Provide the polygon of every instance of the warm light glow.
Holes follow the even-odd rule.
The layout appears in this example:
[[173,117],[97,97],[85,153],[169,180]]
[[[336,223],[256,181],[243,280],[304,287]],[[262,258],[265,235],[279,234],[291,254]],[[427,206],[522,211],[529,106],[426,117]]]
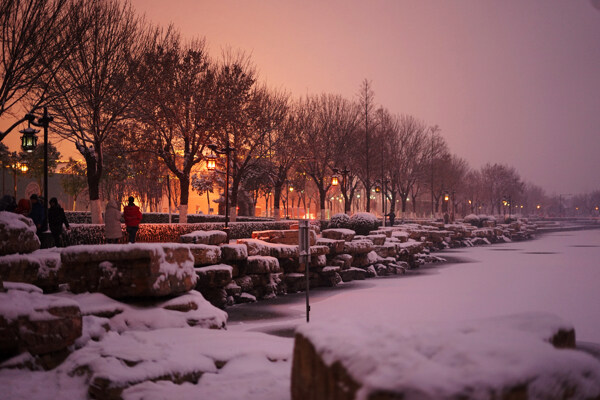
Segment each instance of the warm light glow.
[[207,169],[210,171],[214,171],[216,168],[216,159],[217,159],[216,155],[212,154],[211,154],[207,156]]
[[289,189],[290,192],[293,192],[294,190],[293,186],[290,186]]
[[406,201],[410,201],[410,197],[409,199],[407,196]]
[[447,195],[444,196],[444,201],[449,201],[449,196]]
[[376,186],[375,188],[375,192],[378,193],[382,192],[381,191],[381,187],[380,186]]
[[471,205],[472,203],[472,201],[470,200],[468,200],[468,204]]
[[332,183],[330,183],[334,186],[340,185],[339,184],[339,180],[337,175],[334,175],[332,178]]
[[24,173],[28,171],[28,166],[25,164],[21,164],[19,165],[18,163],[20,171]]
[[576,210],[579,210],[579,207],[576,207]]
[[599,209],[598,205],[597,207],[596,205],[595,210],[598,211]]
[[541,207],[541,205],[537,205],[537,207],[535,208],[540,209]]

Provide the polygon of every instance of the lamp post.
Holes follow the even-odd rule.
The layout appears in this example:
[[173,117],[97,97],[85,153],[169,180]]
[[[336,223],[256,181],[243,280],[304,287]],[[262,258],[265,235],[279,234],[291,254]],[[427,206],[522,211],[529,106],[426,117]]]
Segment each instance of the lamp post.
[[[43,200],[44,210],[44,216],[42,228],[42,232],[46,232],[48,227],[47,215],[48,205],[48,132],[49,124],[53,121],[53,117],[49,116],[47,107],[43,107],[43,115],[35,121],[36,117],[32,112],[26,114],[24,118],[31,125],[43,128],[44,134],[44,196]],[[37,144],[37,140],[33,140],[33,143],[26,142],[26,138],[31,136],[32,131],[36,131],[30,127],[20,132],[23,132],[22,145],[25,151],[31,152]],[[27,144],[29,148],[25,149],[25,144]]]
[[335,186],[339,184],[338,175],[342,175],[342,194],[344,198],[344,213],[347,213],[349,210],[347,201],[348,197],[347,192],[348,188],[347,183],[347,178],[351,172],[345,165],[343,169],[333,168],[333,172],[336,174],[332,178],[332,185]]
[[[209,144],[208,146],[212,151],[214,153],[221,154],[225,154],[226,158],[226,173],[225,196],[225,230],[228,235],[228,229],[229,218],[229,198],[228,194],[229,182],[230,160],[230,153],[236,150],[228,144],[224,147],[220,148],[215,144]],[[214,171],[216,167],[216,157],[213,153],[212,155],[208,156],[207,165],[207,170]]]

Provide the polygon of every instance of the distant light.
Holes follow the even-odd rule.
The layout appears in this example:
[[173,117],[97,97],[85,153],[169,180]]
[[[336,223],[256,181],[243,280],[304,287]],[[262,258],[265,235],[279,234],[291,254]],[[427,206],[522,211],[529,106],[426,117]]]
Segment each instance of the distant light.
[[541,205],[537,205],[537,207],[535,208],[540,209],[541,207]]
[[290,192],[293,192],[294,191],[294,187],[292,186],[290,186],[289,189]]
[[470,200],[468,200],[468,204],[471,205],[472,203],[472,201]]
[[337,175],[334,175],[332,178],[332,183],[330,183],[334,186],[340,185],[339,184],[339,180]]
[[449,196],[447,195],[444,196],[444,201],[449,201]]

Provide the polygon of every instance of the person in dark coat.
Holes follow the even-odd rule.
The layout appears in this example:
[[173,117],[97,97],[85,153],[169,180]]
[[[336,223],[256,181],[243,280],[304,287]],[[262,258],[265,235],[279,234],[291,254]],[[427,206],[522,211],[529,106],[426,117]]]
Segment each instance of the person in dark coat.
[[128,233],[130,243],[135,243],[137,231],[138,231],[139,225],[142,219],[142,214],[138,206],[134,205],[134,198],[129,196],[128,201],[128,205],[124,207],[123,217],[126,225],[126,229]]
[[394,225],[395,217],[395,213],[392,211],[390,211],[390,213],[385,215],[389,217],[390,226],[392,226]]
[[67,230],[70,229],[68,221],[65,214],[64,210],[58,203],[57,198],[51,198],[49,203],[50,207],[48,211],[48,215],[49,227],[53,237],[55,246],[58,247],[63,247],[61,237],[63,225],[64,224]]
[[44,211],[44,207],[35,193],[30,196],[30,200],[31,208],[28,217],[32,219],[37,229],[37,234],[41,241],[42,229],[44,222],[45,215]]
[[15,211],[17,207],[16,201],[14,197],[10,195],[4,195],[0,201],[0,211],[4,211],[15,212]]

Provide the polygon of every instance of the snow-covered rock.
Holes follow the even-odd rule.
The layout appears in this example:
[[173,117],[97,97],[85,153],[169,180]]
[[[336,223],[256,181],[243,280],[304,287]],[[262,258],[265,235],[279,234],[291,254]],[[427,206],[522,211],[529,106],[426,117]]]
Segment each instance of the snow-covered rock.
[[36,228],[32,220],[22,215],[6,211],[0,211],[0,256],[9,254],[22,253],[30,253],[40,248],[40,242],[36,234]]
[[333,229],[329,229],[323,230],[321,234],[323,238],[332,239],[337,240],[352,241],[356,233],[352,230],[344,228],[335,228]]
[[233,267],[225,264],[218,264],[209,266],[197,268],[195,270],[198,275],[198,280],[196,286],[196,288],[200,290],[206,288],[222,288],[231,282]]
[[329,254],[332,255],[343,253],[344,249],[344,245],[345,241],[344,240],[340,240],[325,238],[318,238],[316,242],[317,247],[318,246],[327,246],[329,249]]
[[268,256],[248,256],[248,262],[245,273],[250,274],[265,274],[279,272],[281,271],[277,258]]
[[63,250],[61,254],[62,269],[66,281],[70,286],[70,290],[75,293],[90,292],[101,292],[113,298],[138,297],[158,297],[187,292],[195,287],[197,276],[194,270],[194,260],[188,245],[168,243],[154,244],[140,244],[82,245],[69,247]]
[[[252,233],[252,238],[264,241],[271,243],[275,243],[291,245],[299,245],[299,230],[292,230],[278,230],[256,231]],[[314,245],[316,241],[317,236],[315,231],[309,228],[309,241],[310,245]]]
[[374,249],[374,246],[372,241],[364,239],[360,239],[358,240],[354,240],[350,242],[346,242],[344,246],[344,253],[346,253],[354,255],[368,253]]
[[223,231],[213,230],[207,231],[194,231],[190,233],[179,236],[182,243],[191,243],[211,245],[218,245],[227,242],[227,233]]
[[39,287],[48,293],[57,291],[59,286],[60,252],[57,248],[38,250],[31,253],[25,254],[15,254],[0,256],[0,280],[15,282],[29,283]]
[[40,289],[28,284],[4,282],[5,292],[0,292],[0,359],[26,351],[34,355],[46,354],[62,350],[73,344],[82,332],[82,319],[78,304],[70,300],[50,295],[43,295]]
[[219,246],[202,244],[190,244],[188,246],[194,258],[194,264],[198,266],[199,265],[205,265],[216,264],[220,262],[221,258],[221,254],[222,250]]
[[223,244],[220,246],[221,252],[222,261],[226,262],[231,261],[239,261],[247,259],[248,255],[248,247],[243,244]]
[[292,375],[292,400],[312,398],[409,399],[446,399],[453,398],[476,399],[503,398],[543,399],[574,398],[598,398],[600,394],[600,361],[588,354],[570,349],[556,349],[553,345],[558,337],[565,337],[574,343],[574,332],[572,326],[551,315],[532,313],[484,320],[415,326],[401,329],[384,321],[331,321],[304,325],[299,328],[296,334]]
[[[277,368],[289,368],[289,359],[291,352],[291,340],[260,333],[246,332],[233,332],[186,328],[182,329],[162,329],[151,331],[131,331],[119,334],[112,332],[99,342],[91,342],[85,347],[76,351],[59,367],[61,372],[71,375],[84,375],[88,386],[88,394],[93,398],[112,399],[133,396],[141,389],[139,384],[166,381],[180,384],[187,382],[194,385],[211,379],[208,374],[215,378],[220,374],[225,374],[228,363],[238,364],[238,368],[245,368],[252,362],[274,363]],[[122,392],[128,388],[127,392],[124,396]],[[240,364],[241,359],[248,360]]]

